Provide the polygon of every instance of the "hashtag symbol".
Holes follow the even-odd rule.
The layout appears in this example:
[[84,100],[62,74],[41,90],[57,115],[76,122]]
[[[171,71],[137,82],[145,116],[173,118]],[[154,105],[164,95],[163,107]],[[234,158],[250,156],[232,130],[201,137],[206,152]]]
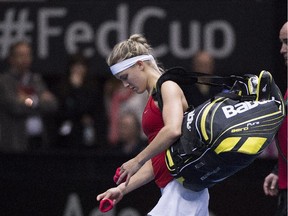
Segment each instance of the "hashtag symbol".
[[29,14],[29,10],[27,9],[21,9],[19,12],[18,17],[16,17],[16,9],[11,8],[6,11],[3,21],[0,20],[0,54],[1,58],[5,58],[7,56],[10,46],[17,41],[21,40],[25,40],[29,42],[31,42],[31,38],[28,34],[33,30],[34,26],[32,22],[30,22],[28,18]]

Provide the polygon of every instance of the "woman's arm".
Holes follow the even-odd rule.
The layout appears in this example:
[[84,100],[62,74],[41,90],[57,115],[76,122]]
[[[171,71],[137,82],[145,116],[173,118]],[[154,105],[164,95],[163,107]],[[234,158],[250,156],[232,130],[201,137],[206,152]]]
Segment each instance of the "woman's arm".
[[156,155],[166,150],[178,139],[181,134],[181,130],[183,118],[183,114],[187,107],[187,103],[182,90],[175,82],[167,81],[163,83],[161,88],[161,92],[163,103],[162,118],[163,116],[164,126],[159,132],[152,142],[147,146],[148,147],[136,156],[136,157],[140,163],[142,163],[150,159]]
[[150,160],[145,163],[137,173],[131,177],[129,184],[125,187],[125,183],[122,183],[116,187],[108,189],[107,191],[98,195],[96,199],[99,201],[103,199],[112,199],[114,204],[118,203],[123,197],[123,196],[136,189],[146,184],[154,179],[154,176],[152,164],[151,160]]
[[164,151],[178,139],[181,134],[181,127],[183,119],[183,112],[187,109],[188,105],[183,92],[179,86],[174,82],[170,81],[166,81],[161,88],[161,92],[163,103],[163,109],[162,113],[164,124],[164,126],[159,132],[152,142],[142,151],[138,155],[121,166],[122,169],[120,173],[120,177],[117,183],[121,182],[127,175],[126,185],[128,183],[131,176],[133,176],[144,163],[158,154]]

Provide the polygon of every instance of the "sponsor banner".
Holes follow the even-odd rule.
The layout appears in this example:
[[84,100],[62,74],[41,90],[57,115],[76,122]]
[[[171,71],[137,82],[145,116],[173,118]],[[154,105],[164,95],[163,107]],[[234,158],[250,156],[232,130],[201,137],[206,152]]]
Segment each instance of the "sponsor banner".
[[273,1],[205,1],[161,1],[151,2],[135,1],[127,2],[109,1],[81,2],[81,8],[78,3],[72,2],[49,3],[44,1],[37,2],[0,2],[0,64],[3,69],[9,48],[12,43],[20,39],[25,39],[33,43],[35,61],[34,66],[39,72],[47,74],[64,73],[67,68],[67,56],[80,51],[91,60],[91,66],[94,73],[106,75],[110,73],[105,61],[114,44],[125,39],[134,33],[144,34],[155,49],[154,55],[168,68],[176,65],[180,65],[190,69],[191,57],[199,50],[208,50],[216,60],[216,66],[219,73],[257,73],[263,69],[272,70],[272,57],[277,51],[274,44],[278,42],[276,31],[274,14],[275,8]]

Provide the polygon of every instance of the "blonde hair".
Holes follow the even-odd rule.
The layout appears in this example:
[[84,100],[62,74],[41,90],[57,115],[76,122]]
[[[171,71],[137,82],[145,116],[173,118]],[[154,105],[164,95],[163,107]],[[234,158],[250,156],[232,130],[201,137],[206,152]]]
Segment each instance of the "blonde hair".
[[[111,66],[126,59],[141,55],[152,55],[153,50],[151,46],[147,41],[145,37],[139,34],[133,34],[126,40],[119,43],[115,45],[112,51],[109,56],[108,55],[107,62],[108,66]],[[163,71],[163,69],[157,65],[159,67],[160,71]]]

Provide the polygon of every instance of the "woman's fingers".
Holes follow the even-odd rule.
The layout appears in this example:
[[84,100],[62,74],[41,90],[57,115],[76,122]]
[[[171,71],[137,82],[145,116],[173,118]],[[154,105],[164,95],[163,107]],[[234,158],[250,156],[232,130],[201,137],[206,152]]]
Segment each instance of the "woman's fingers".
[[126,178],[128,172],[125,170],[124,171],[120,171],[120,176],[116,184],[118,185],[123,182],[127,181]]
[[99,201],[104,198],[105,194],[106,193],[101,193],[103,194],[99,194],[96,198],[98,202]]

